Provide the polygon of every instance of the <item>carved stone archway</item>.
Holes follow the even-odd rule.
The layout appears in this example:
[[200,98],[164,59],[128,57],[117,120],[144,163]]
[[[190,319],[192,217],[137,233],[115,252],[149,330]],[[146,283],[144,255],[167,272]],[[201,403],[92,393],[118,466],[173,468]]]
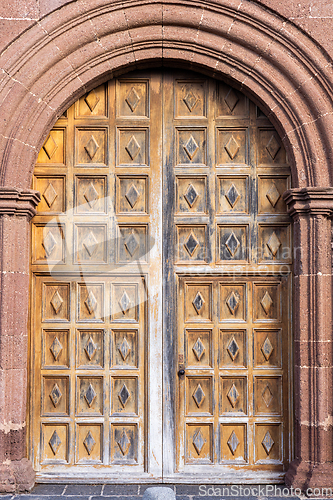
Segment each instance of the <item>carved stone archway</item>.
[[295,244],[300,250],[296,256],[294,297],[295,339],[295,426],[296,430],[295,459],[287,474],[287,482],[300,487],[330,485],[333,469],[332,410],[332,369],[330,220],[333,210],[332,170],[331,165],[333,147],[331,102],[333,74],[329,58],[307,35],[277,15],[248,0],[188,1],[179,3],[170,1],[124,2],[93,0],[85,8],[83,3],[73,2],[48,15],[24,33],[2,53],[0,60],[3,76],[0,89],[2,107],[0,124],[1,160],[0,222],[2,251],[1,272],[1,353],[0,390],[5,401],[0,424],[0,491],[30,488],[34,481],[30,463],[25,459],[26,383],[27,349],[29,221],[39,196],[29,189],[36,157],[51,127],[64,110],[90,89],[120,73],[149,65],[184,65],[217,78],[226,78],[260,105],[280,134],[288,153],[293,175],[293,189],[285,195],[294,219]]

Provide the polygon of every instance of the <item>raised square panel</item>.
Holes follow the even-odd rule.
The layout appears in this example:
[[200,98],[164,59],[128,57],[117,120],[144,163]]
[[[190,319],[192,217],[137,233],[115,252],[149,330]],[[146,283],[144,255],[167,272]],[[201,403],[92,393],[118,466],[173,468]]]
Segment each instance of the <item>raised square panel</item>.
[[137,322],[139,318],[139,299],[138,286],[136,283],[132,284],[128,283],[111,284],[111,305],[112,321],[121,322]]
[[147,262],[149,249],[148,244],[148,227],[145,223],[141,225],[138,224],[134,225],[118,225],[117,252],[117,263],[139,262],[137,261]]
[[220,368],[247,368],[247,334],[246,330],[220,330],[219,364]]
[[130,176],[132,177],[124,176],[117,176],[117,192],[116,211],[118,214],[139,213],[139,214],[148,213],[148,177]]
[[212,319],[212,285],[204,283],[196,283],[194,284],[186,284],[185,289],[185,317],[187,322],[210,322]]
[[247,414],[247,377],[221,377],[220,402],[220,414],[227,414],[231,413],[242,414]]
[[221,461],[223,462],[228,461],[226,462],[234,461],[238,463],[246,463],[248,459],[247,458],[247,428],[246,424],[221,424],[220,431],[221,429]]
[[221,214],[249,214],[249,178],[246,176],[218,176],[217,180],[218,184],[218,199],[217,212]]
[[114,415],[124,414],[129,415],[138,415],[138,377],[111,377],[111,414]]
[[177,164],[186,165],[190,166],[194,164],[201,165],[206,165],[206,128],[178,128],[176,131],[176,138]]
[[249,116],[249,102],[246,96],[241,92],[239,92],[235,89],[224,83],[218,83],[217,94],[217,104],[216,113],[217,117],[226,118],[226,117],[235,118],[241,118]]
[[281,313],[280,296],[281,292],[281,288],[280,284],[273,284],[269,283],[265,284],[253,283],[253,313],[254,321],[263,321],[272,320],[276,321],[280,320]]
[[74,262],[77,263],[107,263],[107,224],[95,224],[91,225],[83,224],[75,224],[75,255]]
[[60,415],[64,416],[69,415],[69,378],[65,376],[56,376],[58,377],[50,376],[43,376],[42,379],[42,415]]
[[241,321],[245,321],[247,316],[246,291],[246,284],[227,284],[221,283],[220,288],[220,321],[232,321],[236,322]]
[[203,414],[212,415],[213,386],[213,382],[212,377],[205,377],[202,376],[198,377],[186,377],[186,412],[188,415],[199,414]]
[[107,211],[107,180],[106,176],[75,176],[75,209],[76,213],[85,215],[90,214],[105,214]]
[[76,463],[102,463],[103,459],[103,428],[102,424],[94,423],[80,423],[76,425]]
[[103,377],[85,377],[81,376],[77,378],[76,385],[77,383],[76,392],[76,415],[103,415],[104,390],[103,383]]
[[75,115],[79,117],[93,118],[107,117],[107,89],[105,83],[87,93],[75,103]]
[[282,224],[271,226],[273,225],[260,224],[259,227],[259,262],[274,261],[272,262],[291,263],[292,261],[293,249],[291,245],[291,225],[282,225]]
[[176,212],[182,214],[202,214],[207,213],[207,180],[206,176],[199,177],[189,176],[176,176]]
[[259,129],[258,150],[258,161],[259,165],[286,165],[286,155],[284,147],[280,138],[274,129]]
[[217,258],[218,261],[227,261],[230,263],[234,262],[238,263],[241,261],[246,263],[249,259],[248,253],[249,249],[248,237],[249,231],[248,225],[218,225],[217,235],[218,239],[217,249],[218,253]]
[[144,79],[138,79],[134,80],[126,79],[118,79],[116,85],[117,107],[117,116],[131,118],[141,117],[145,118],[149,117],[149,81]]
[[69,428],[68,424],[64,423],[62,424],[49,423],[41,425],[41,437],[42,441],[41,448],[41,464],[54,463],[61,463],[65,464],[68,463],[68,446]]
[[179,225],[176,226],[177,234],[178,261],[189,263],[201,263],[205,262],[207,241],[206,229],[205,225],[192,225],[191,226]]
[[280,329],[274,330],[266,330],[256,329],[253,334],[254,354],[254,368],[282,368],[282,332]]
[[120,464],[124,463],[135,464],[138,462],[138,440],[139,438],[138,433],[138,429],[136,424],[111,424],[111,464]]
[[274,377],[263,377],[255,376],[254,379],[254,401],[255,415],[281,415],[282,405],[282,377],[278,376]]
[[247,129],[217,129],[217,165],[239,165],[243,166],[248,163],[247,151],[248,149],[248,133]]
[[69,330],[44,329],[42,336],[42,368],[56,368],[58,369],[69,368]]
[[286,204],[282,196],[285,191],[290,188],[290,178],[287,176],[266,176],[260,175],[258,178],[258,185],[259,205],[258,210],[259,214],[278,214],[287,212]]
[[77,320],[81,322],[105,322],[104,299],[104,284],[84,284],[78,283],[78,301]]
[[66,208],[65,201],[65,180],[66,182],[65,176],[43,176],[35,175],[33,181],[33,188],[41,193],[41,200],[37,207],[37,213],[59,213],[64,212]]
[[283,459],[282,446],[282,424],[278,423],[274,424],[265,424],[255,423],[255,463],[268,463],[272,462],[274,463],[278,462],[281,463]]
[[42,317],[43,321],[54,322],[60,322],[69,321],[70,309],[70,288],[69,284],[53,283],[44,283],[43,285],[42,300],[43,304],[42,305],[43,310]]
[[194,464],[197,463],[206,463],[208,464],[213,463],[213,424],[190,423],[186,425],[186,463]]
[[49,222],[46,225],[37,223],[32,225],[32,239],[33,243],[32,248],[32,262],[40,264],[65,264],[65,226],[57,223]]
[[192,330],[186,330],[186,366],[189,368],[213,368],[213,360],[212,356],[213,352],[212,347],[212,330],[190,329]]
[[107,137],[107,128],[78,128],[76,131],[76,136],[75,140],[76,144],[76,164],[81,166],[87,165],[97,167],[105,167],[107,162],[107,146],[108,142]]
[[52,129],[46,139],[39,153],[37,160],[37,164],[49,164],[61,166],[64,166],[65,162],[65,129]]
[[112,345],[111,349],[112,355],[111,362],[111,366],[126,369],[138,368],[139,364],[138,347],[138,330],[135,329],[131,330],[125,329],[127,330],[112,330]]
[[117,166],[149,166],[149,137],[147,128],[135,128],[131,129],[127,128],[119,128],[117,132],[118,134],[117,159]]
[[206,105],[206,95],[207,89],[205,80],[196,80],[192,81],[186,80],[177,80],[175,84],[175,118],[203,118],[207,116]]
[[77,369],[104,369],[104,338],[105,334],[104,330],[81,330],[81,329],[76,332],[77,337],[76,342],[76,349]]

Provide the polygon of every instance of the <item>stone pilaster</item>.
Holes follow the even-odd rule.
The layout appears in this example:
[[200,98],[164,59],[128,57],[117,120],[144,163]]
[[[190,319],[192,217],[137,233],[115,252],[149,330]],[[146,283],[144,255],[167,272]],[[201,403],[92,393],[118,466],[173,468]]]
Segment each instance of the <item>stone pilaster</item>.
[[295,459],[291,464],[286,476],[286,483],[302,489],[332,486],[333,468],[333,408],[332,303],[331,232],[331,217],[333,213],[333,188],[306,188],[289,190],[283,195],[288,206],[288,210],[294,221],[294,262],[294,359],[295,443]]
[[0,399],[1,403],[0,414],[0,492],[11,492],[27,490],[33,488],[35,475],[31,464],[26,458],[26,405],[27,383],[28,323],[29,289],[29,271],[30,219],[35,214],[37,205],[40,200],[39,192],[31,190],[24,190],[1,187],[0,192],[0,307],[1,312],[0,333]]

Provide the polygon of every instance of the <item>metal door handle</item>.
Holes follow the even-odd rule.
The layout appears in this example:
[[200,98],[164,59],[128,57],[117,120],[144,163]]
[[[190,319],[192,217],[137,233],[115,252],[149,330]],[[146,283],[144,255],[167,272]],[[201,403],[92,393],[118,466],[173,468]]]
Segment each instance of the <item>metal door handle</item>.
[[184,369],[180,369],[178,372],[178,373],[179,376],[183,376],[185,374],[185,370]]

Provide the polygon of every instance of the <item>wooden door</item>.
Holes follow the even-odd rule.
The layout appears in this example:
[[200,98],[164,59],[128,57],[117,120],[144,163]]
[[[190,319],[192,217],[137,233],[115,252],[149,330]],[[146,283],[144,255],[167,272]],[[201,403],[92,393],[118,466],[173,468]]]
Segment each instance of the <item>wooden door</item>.
[[83,96],[58,120],[41,149],[36,166],[33,185],[43,196],[32,225],[31,280],[31,398],[30,443],[31,457],[41,479],[61,477],[74,480],[129,481],[245,481],[280,481],[291,456],[290,317],[292,253],[290,223],[281,194],[290,186],[290,172],[281,140],[266,117],[244,95],[228,85],[197,74],[171,71],[136,72],[108,82]]

